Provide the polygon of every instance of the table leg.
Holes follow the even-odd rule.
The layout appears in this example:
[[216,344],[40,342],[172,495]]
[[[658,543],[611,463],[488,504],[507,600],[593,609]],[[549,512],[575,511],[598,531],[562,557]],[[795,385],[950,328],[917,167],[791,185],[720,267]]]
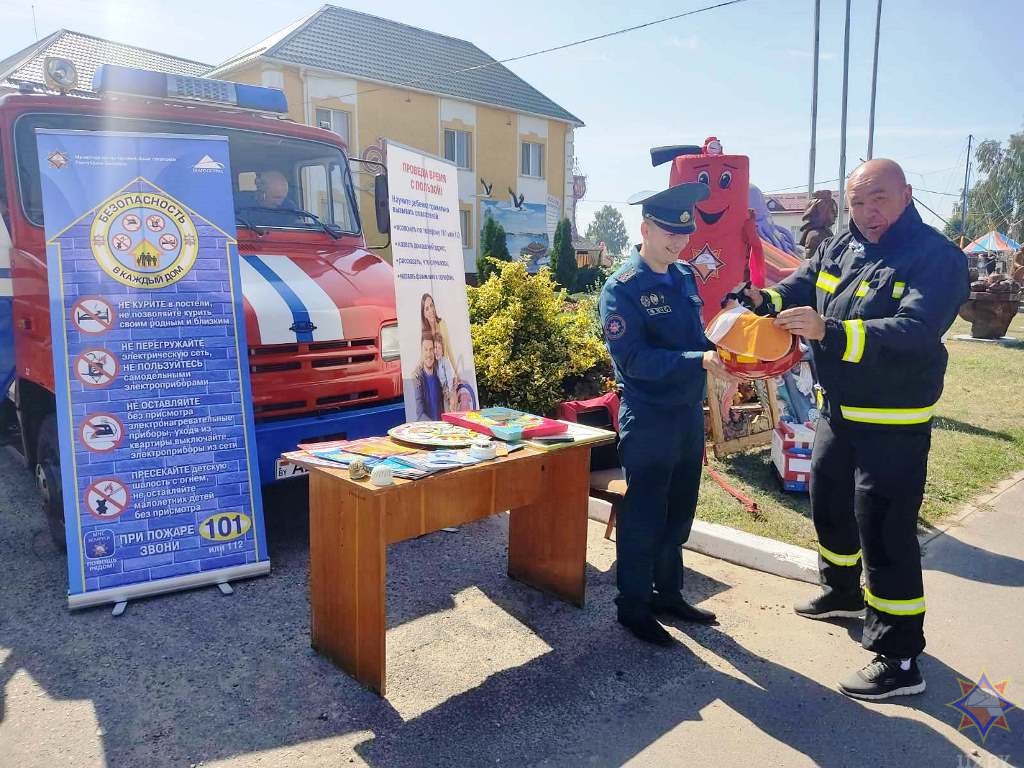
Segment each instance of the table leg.
[[383,506],[386,502],[380,497],[360,497],[346,488],[346,483],[325,473],[315,472],[310,475],[310,565],[311,643],[316,650],[329,658],[361,683],[382,695],[386,692],[385,601],[386,577],[386,550],[383,526]]
[[585,600],[585,579],[590,451],[589,447],[558,449],[545,456],[542,467],[543,479],[541,491],[532,503],[511,510],[509,525],[509,576],[582,607]]

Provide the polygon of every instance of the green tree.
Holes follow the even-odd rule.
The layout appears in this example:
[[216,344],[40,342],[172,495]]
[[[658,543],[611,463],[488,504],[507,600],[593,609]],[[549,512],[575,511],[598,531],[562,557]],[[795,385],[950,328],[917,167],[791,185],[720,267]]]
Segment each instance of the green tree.
[[494,258],[504,262],[511,262],[512,258],[509,251],[507,243],[507,235],[505,229],[501,224],[497,224],[492,252],[491,254]]
[[629,240],[623,217],[617,209],[610,205],[605,205],[596,212],[593,220],[586,230],[586,238],[596,243],[604,242],[607,252],[616,256],[621,255],[628,244]]
[[578,269],[576,280],[575,289],[575,293],[596,293],[600,291],[610,274],[610,270],[601,266],[586,266]]
[[601,339],[596,307],[592,300],[569,303],[566,293],[556,286],[549,271],[543,269],[537,276],[530,276],[522,262],[496,264],[497,272],[487,283],[467,290],[475,366],[481,404],[488,406],[502,405],[538,414],[551,414],[558,403],[574,395],[567,387],[582,377],[600,378],[610,374],[610,363],[605,346]]
[[943,232],[956,241],[962,233],[969,241],[991,230],[997,230],[1018,241],[1024,238],[1024,131],[1011,135],[1006,142],[987,140],[979,144],[974,154],[979,177],[969,192],[966,227],[959,202]]
[[560,287],[568,291],[575,290],[576,283],[577,267],[575,249],[572,242],[571,222],[566,218],[560,221],[556,228],[550,252],[550,267],[555,280]]
[[482,283],[484,280],[482,262],[485,256],[490,254],[493,250],[494,238],[497,224],[492,216],[485,216],[484,224],[481,232],[477,258],[477,268]]
[[493,217],[487,215],[481,234],[476,264],[477,268],[477,279],[479,284],[483,284],[496,270],[495,260],[507,262],[511,260],[507,244],[507,236],[503,227],[495,221]]

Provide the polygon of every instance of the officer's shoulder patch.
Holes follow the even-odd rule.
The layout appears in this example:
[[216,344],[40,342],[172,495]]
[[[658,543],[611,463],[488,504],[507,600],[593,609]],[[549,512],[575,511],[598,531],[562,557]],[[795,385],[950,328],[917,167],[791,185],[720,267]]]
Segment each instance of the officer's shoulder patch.
[[618,314],[610,314],[606,319],[604,323],[604,331],[606,339],[612,341],[619,339],[625,334],[626,328],[626,323],[623,317]]
[[676,268],[685,275],[692,277],[695,275],[695,270],[690,264],[680,260],[675,262]]
[[616,278],[618,282],[623,283],[627,282],[633,278],[637,273],[636,267],[632,265],[627,267],[617,274]]

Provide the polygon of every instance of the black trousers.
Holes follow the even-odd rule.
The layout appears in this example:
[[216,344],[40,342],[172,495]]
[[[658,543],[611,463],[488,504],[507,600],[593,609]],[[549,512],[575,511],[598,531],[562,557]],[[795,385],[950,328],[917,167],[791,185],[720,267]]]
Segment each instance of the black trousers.
[[649,611],[654,589],[664,596],[678,597],[683,583],[682,545],[688,539],[695,513],[702,467],[704,428],[702,404],[658,408],[644,404],[633,405],[623,400],[620,407],[620,432],[619,455],[627,482],[627,491],[618,517],[616,533],[618,604],[621,613],[634,615]]
[[900,427],[875,430],[855,429],[842,422],[831,424],[823,417],[818,423],[812,454],[810,493],[813,520],[819,541],[819,569],[824,588],[841,592],[859,592],[862,569],[865,577],[866,616],[862,640],[864,648],[888,656],[906,658],[917,656],[925,647],[923,628],[925,607],[917,522],[924,491],[931,431],[906,431]]

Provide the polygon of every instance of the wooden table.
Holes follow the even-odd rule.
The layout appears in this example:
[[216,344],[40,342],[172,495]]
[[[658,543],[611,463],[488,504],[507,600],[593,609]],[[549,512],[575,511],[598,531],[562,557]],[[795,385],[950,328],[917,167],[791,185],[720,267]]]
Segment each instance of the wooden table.
[[384,696],[386,689],[386,579],[387,545],[510,510],[507,575],[576,605],[584,606],[590,449],[597,441],[545,450],[527,447],[505,457],[413,481],[396,480],[393,486],[382,488],[349,479],[347,470],[310,466],[310,553],[311,645],[359,681]]

